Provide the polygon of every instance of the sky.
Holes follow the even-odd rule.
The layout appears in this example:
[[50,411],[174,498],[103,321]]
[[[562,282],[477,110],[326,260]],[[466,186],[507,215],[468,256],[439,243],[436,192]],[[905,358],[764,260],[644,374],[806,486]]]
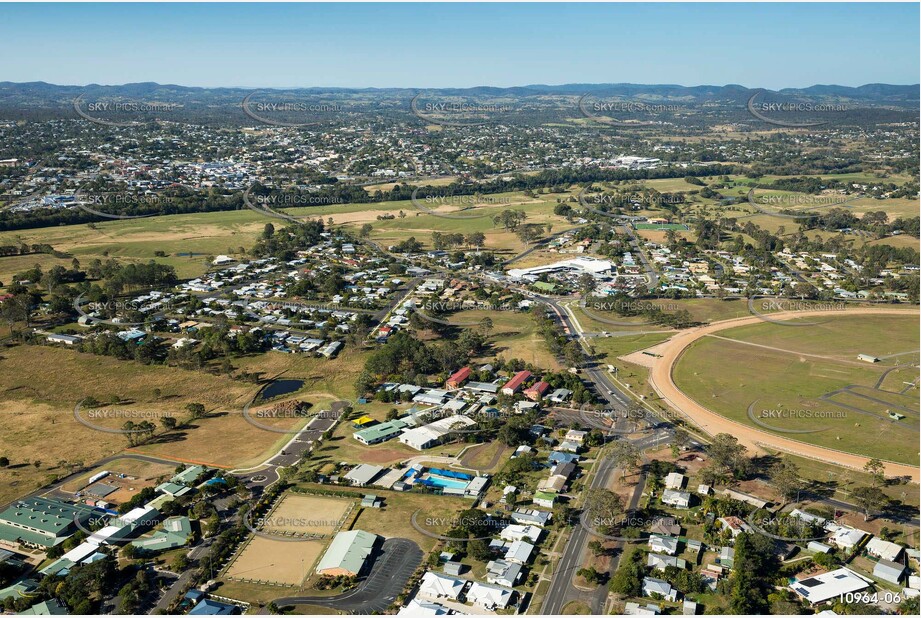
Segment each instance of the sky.
[[426,88],[581,83],[622,83],[698,85],[738,84],[751,88],[805,87],[816,84],[855,86],[870,83],[911,84],[919,83],[919,7],[918,3],[811,4],[340,4],[0,4],[0,81],[43,81],[61,85],[114,84],[153,82],[206,87],[308,87],[313,86]]

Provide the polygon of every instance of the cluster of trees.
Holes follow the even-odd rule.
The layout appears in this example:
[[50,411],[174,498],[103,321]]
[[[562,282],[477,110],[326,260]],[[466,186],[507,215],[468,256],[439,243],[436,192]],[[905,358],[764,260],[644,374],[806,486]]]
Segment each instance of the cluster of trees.
[[251,251],[255,257],[274,257],[285,262],[295,258],[297,251],[316,244],[322,240],[321,234],[326,230],[322,219],[304,221],[300,223],[287,225],[278,231],[273,224],[269,223],[265,225],[262,233]]
[[569,340],[562,334],[562,330],[549,315],[545,306],[539,303],[535,303],[530,310],[530,314],[537,324],[537,331],[546,342],[550,351],[558,357],[563,358],[566,364],[572,367],[578,367],[585,361],[585,355],[577,340]]
[[472,232],[467,234],[459,233],[442,233],[437,231],[432,233],[432,245],[435,250],[445,250],[452,249],[456,247],[474,247],[479,248],[485,245],[485,235],[481,232]]
[[73,566],[65,577],[51,575],[41,579],[38,590],[40,599],[33,595],[28,600],[29,605],[52,598],[57,598],[62,602],[75,614],[96,614],[103,599],[114,593],[119,580],[119,575],[115,558],[110,556],[89,564]]
[[403,382],[414,383],[427,381],[425,376],[441,372],[453,371],[466,364],[471,356],[478,352],[484,341],[483,335],[471,329],[465,329],[455,341],[446,340],[430,343],[420,341],[403,330],[388,338],[387,343],[373,350],[366,360],[364,370],[357,378],[356,391],[361,394],[372,392],[381,381],[393,377]]

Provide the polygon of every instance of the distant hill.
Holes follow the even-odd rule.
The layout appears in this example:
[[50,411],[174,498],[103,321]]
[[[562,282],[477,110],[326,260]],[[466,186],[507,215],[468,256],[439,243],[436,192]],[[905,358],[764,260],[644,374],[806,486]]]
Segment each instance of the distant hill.
[[[148,82],[117,85],[56,85],[43,82],[0,82],[0,119],[22,119],[75,118],[74,99],[82,95],[83,102],[112,100],[169,103],[182,107],[169,118],[194,122],[227,122],[235,124],[252,122],[240,110],[243,98],[255,92],[260,99],[290,100],[300,96],[306,100],[345,103],[346,113],[369,113],[384,117],[405,117],[410,100],[419,93],[430,101],[442,97],[503,100],[520,103],[502,121],[532,123],[564,121],[573,117],[574,102],[585,95],[651,103],[674,103],[683,106],[683,113],[674,116],[687,123],[688,112],[711,123],[742,122],[750,118],[744,111],[748,99],[761,93],[760,100],[802,100],[846,105],[852,112],[844,118],[886,122],[911,121],[911,116],[904,113],[919,109],[919,85],[869,84],[857,87],[822,85],[762,92],[735,84],[686,86],[671,84],[596,84],[530,85],[507,88],[491,87],[424,89],[400,88],[343,88],[323,87],[252,89],[235,87],[207,88]],[[884,109],[899,115],[883,115]],[[873,119],[865,113],[875,109]]]

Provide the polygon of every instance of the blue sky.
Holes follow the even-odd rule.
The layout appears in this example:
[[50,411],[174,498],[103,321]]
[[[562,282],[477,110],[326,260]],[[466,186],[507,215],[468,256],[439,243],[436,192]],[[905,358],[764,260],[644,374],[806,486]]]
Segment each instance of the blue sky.
[[693,85],[737,83],[749,87],[803,87],[819,83],[855,86],[867,83],[915,84],[919,82],[919,4],[821,4],[273,4],[0,4],[0,81],[44,81],[59,84],[114,84],[149,81],[195,86],[282,87],[286,86],[425,87],[621,82]]

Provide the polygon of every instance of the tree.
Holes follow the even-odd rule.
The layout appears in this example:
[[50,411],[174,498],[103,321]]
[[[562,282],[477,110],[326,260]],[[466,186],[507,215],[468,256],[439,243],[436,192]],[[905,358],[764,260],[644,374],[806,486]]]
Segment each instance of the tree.
[[597,540],[593,540],[588,543],[588,547],[591,552],[593,556],[597,557],[606,554],[607,550],[601,542]]
[[162,426],[166,431],[170,431],[176,428],[178,423],[175,417],[169,416],[161,418],[160,422]]
[[687,431],[680,427],[676,427],[673,432],[673,439],[671,445],[671,449],[673,457],[677,458],[679,455],[682,448],[688,444],[690,437]]
[[190,414],[192,419],[195,420],[202,418],[205,414],[205,407],[202,403],[194,402],[186,405],[186,409]]
[[638,466],[640,461],[640,453],[637,447],[631,442],[627,440],[619,440],[613,442],[603,449],[602,456],[606,456],[612,458],[616,466],[622,469],[622,479],[626,477],[627,473]]
[[644,559],[643,553],[637,548],[633,548],[631,552],[622,559],[619,567],[609,585],[611,591],[618,594],[631,597],[637,597],[642,596],[642,581],[646,574]]
[[585,510],[590,518],[590,522],[595,526],[610,528],[614,527],[616,518],[624,513],[625,507],[625,503],[623,497],[607,489],[599,488],[597,489],[589,489],[585,495]]
[[360,229],[359,235],[363,238],[367,238],[373,230],[373,226],[369,223],[364,223]]
[[748,474],[750,467],[750,460],[746,457],[747,449],[738,442],[737,438],[729,434],[721,433],[715,436],[708,449],[711,459],[717,470],[731,474],[733,478],[742,479]]
[[790,500],[798,497],[800,491],[804,488],[804,484],[801,478],[800,471],[797,465],[785,458],[770,467],[769,474],[773,484],[785,499]]
[[872,483],[873,487],[881,487],[885,485],[885,467],[882,461],[877,458],[872,458],[865,464],[864,469],[872,478]]
[[869,487],[858,487],[851,492],[851,497],[855,502],[864,512],[864,520],[868,521],[872,512],[879,511],[888,505],[889,499],[879,487],[871,486]]
[[10,461],[7,457],[3,456],[1,457],[0,458],[0,468],[4,468],[10,465]]

